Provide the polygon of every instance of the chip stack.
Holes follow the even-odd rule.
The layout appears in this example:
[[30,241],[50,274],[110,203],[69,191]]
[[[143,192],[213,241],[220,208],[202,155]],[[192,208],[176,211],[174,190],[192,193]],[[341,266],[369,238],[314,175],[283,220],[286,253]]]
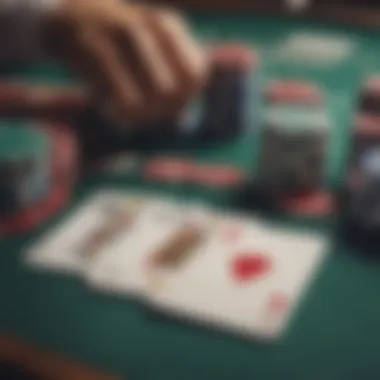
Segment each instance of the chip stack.
[[255,90],[258,86],[257,80],[258,64],[258,57],[256,53],[244,45],[232,44],[230,45],[222,45],[213,49],[211,53],[212,65],[209,80],[203,94],[203,111],[200,134],[202,139],[214,141],[219,141],[228,140],[242,135],[255,124],[252,117],[251,119],[252,109],[257,106],[258,98],[254,98]]
[[330,123],[327,113],[323,107],[322,95],[319,89],[310,83],[295,81],[277,81],[269,84],[264,94],[266,102],[266,113],[261,142],[261,155],[257,174],[254,180],[255,186],[264,196],[267,201],[267,206],[284,211],[305,214],[318,214],[326,212],[329,207],[325,193],[325,172],[330,136]]
[[268,112],[267,119],[267,125],[263,134],[262,146],[259,173],[259,179],[261,186],[274,192],[282,194],[302,190],[311,190],[319,187],[323,181],[325,160],[329,133],[329,127],[326,115],[316,110],[297,110],[279,107]]
[[28,122],[23,123],[6,121],[1,124],[0,129],[0,230],[1,236],[29,231],[47,220],[64,206],[69,200],[75,182],[78,163],[76,138],[68,127],[59,125],[34,123]]
[[345,179],[343,192],[340,198],[341,215],[343,231],[349,239],[360,244],[362,246],[366,244],[371,245],[377,243],[372,248],[378,249],[380,242],[380,134],[380,130],[375,128],[370,124],[370,120],[363,118],[357,118],[354,128],[353,144],[348,164],[348,169]]
[[0,201],[0,215],[3,216],[17,211],[37,202],[45,196],[49,190],[49,146],[48,137],[42,132],[18,123],[9,123],[0,125],[0,176],[1,180],[0,190],[1,194]]
[[359,113],[364,113],[375,116],[380,116],[380,77],[375,76],[367,78],[360,91],[359,100]]

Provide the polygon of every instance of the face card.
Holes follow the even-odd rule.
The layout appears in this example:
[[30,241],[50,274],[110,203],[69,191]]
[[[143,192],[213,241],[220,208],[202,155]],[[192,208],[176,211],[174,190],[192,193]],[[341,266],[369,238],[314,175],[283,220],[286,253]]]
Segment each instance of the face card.
[[87,279],[90,286],[108,292],[123,294],[139,293],[146,286],[150,271],[156,268],[169,267],[174,270],[179,262],[185,259],[188,253],[199,241],[202,237],[204,232],[199,226],[206,226],[206,220],[210,219],[207,209],[190,207],[167,201],[154,200],[141,212],[133,228],[129,233],[119,237],[113,244],[107,246],[107,252],[100,253],[89,267],[87,273]]
[[89,199],[77,210],[67,217],[64,221],[35,244],[27,251],[26,256],[27,263],[43,268],[73,273],[81,273],[103,248],[132,227],[137,216],[148,200],[133,194],[118,192],[109,190],[97,193]]
[[218,225],[217,229],[209,237],[206,243],[199,248],[184,264],[181,269],[174,273],[166,273],[157,286],[157,281],[150,286],[148,299],[152,307],[157,310],[189,319],[207,325],[213,325],[225,330],[245,335],[251,338],[272,339],[278,338],[284,331],[292,314],[310,279],[321,262],[325,251],[325,240],[319,236],[293,233],[265,226],[257,221],[246,221],[229,219]]

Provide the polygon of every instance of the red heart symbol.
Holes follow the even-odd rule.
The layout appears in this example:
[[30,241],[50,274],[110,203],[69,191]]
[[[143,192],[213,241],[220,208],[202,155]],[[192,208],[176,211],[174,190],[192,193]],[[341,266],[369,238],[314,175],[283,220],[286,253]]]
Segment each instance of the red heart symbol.
[[238,255],[233,261],[232,269],[234,278],[238,281],[243,282],[256,279],[262,277],[267,274],[272,268],[272,262],[267,255],[256,253],[244,253]]

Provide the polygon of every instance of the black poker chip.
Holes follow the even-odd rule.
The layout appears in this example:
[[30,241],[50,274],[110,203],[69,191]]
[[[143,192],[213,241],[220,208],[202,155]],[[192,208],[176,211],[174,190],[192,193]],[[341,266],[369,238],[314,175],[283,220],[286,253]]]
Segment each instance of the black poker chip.
[[292,192],[302,190],[309,190],[320,187],[323,181],[325,161],[325,152],[326,146],[325,137],[320,131],[300,130],[290,132],[281,130],[268,126],[263,134],[261,154],[258,179],[260,183],[261,187],[276,193]]
[[243,134],[250,127],[249,108],[255,106],[249,102],[252,100],[251,94],[255,91],[252,86],[255,85],[252,79],[255,74],[257,59],[253,52],[246,47],[238,45],[223,45],[215,49],[212,55],[212,67],[208,83],[203,94],[203,112],[201,124],[199,131],[201,139],[208,141],[221,141],[237,137]]

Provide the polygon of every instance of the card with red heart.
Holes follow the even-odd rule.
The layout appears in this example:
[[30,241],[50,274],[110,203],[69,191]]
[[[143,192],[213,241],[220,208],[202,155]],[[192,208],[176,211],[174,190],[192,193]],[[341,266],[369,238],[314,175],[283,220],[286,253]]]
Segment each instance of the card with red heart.
[[251,338],[270,340],[279,338],[284,332],[289,320],[315,272],[321,263],[326,251],[326,240],[321,236],[308,233],[298,233],[282,230],[258,220],[244,220],[237,218],[221,218],[206,242],[185,262],[183,266],[170,273],[166,272],[159,281],[154,281],[149,289],[148,301],[155,310],[177,316],[206,325],[210,325]]

